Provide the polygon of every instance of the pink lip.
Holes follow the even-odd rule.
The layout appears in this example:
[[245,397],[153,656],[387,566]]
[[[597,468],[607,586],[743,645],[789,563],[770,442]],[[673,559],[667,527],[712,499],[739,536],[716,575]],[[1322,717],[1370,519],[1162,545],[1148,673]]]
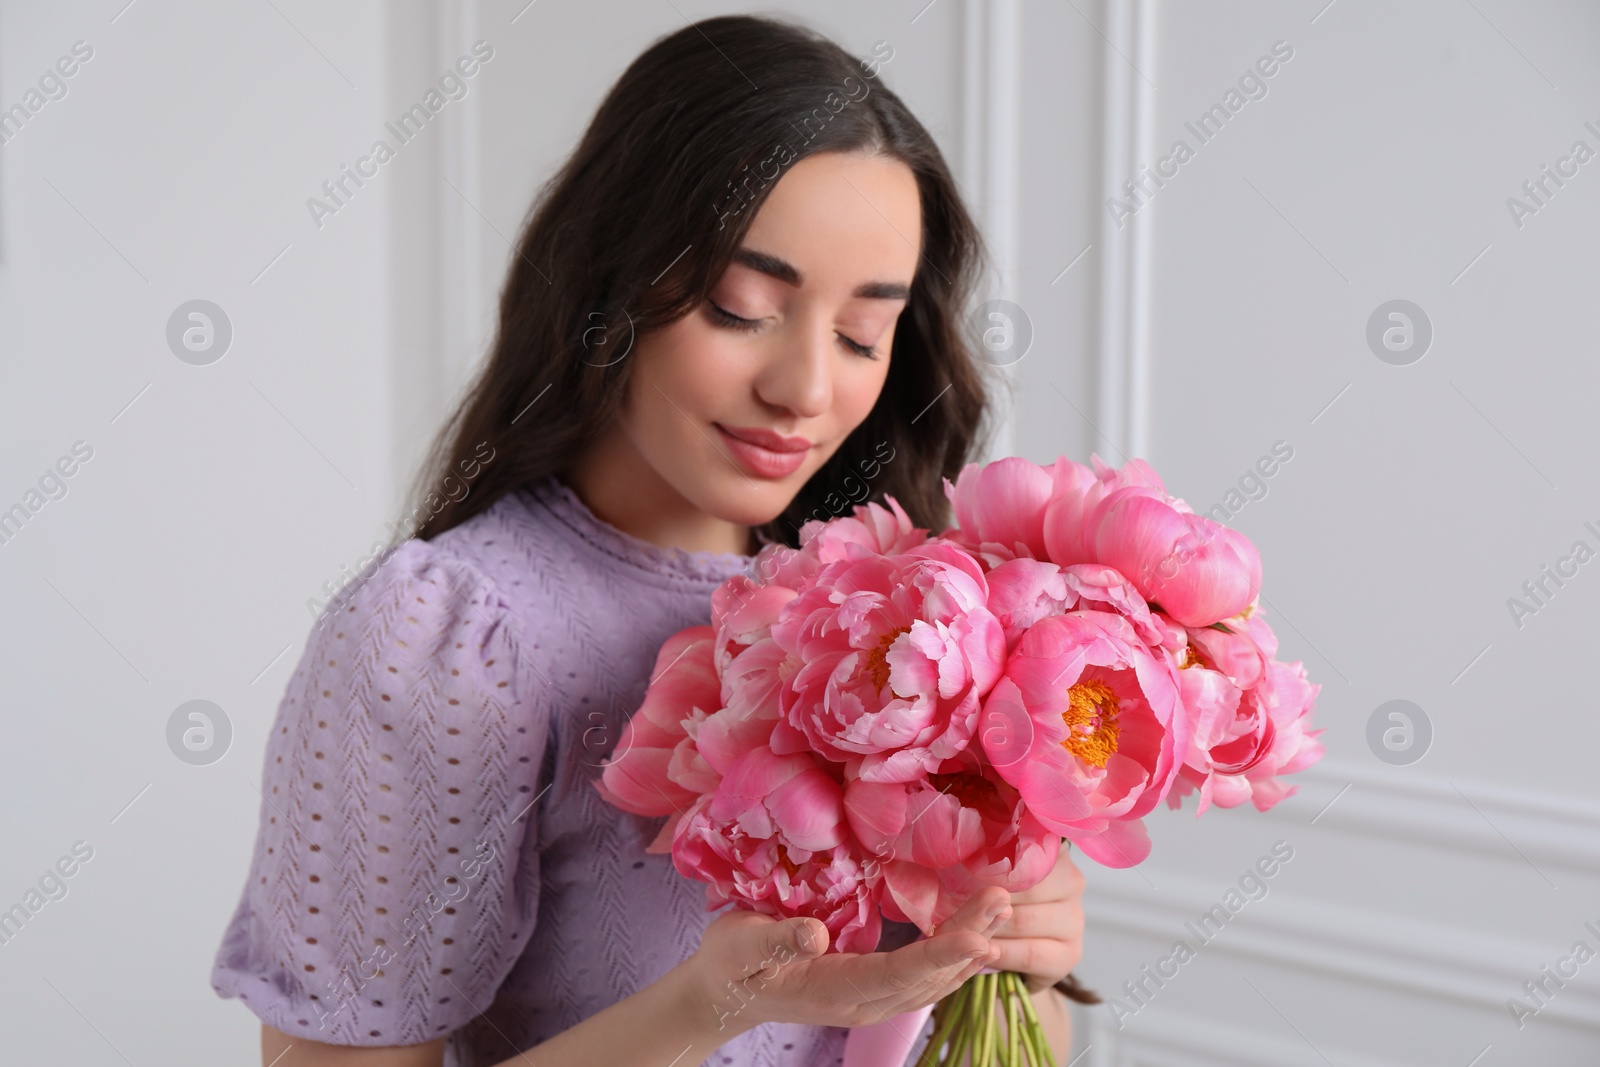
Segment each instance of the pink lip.
[[714,423],[732,453],[750,473],[764,477],[775,478],[787,476],[802,466],[813,443],[804,437],[785,437],[767,429],[742,427],[730,428]]
[[718,423],[718,427],[731,436],[762,447],[770,451],[783,453],[794,452],[802,452],[812,447],[813,442],[802,436],[785,436],[764,428],[754,427],[728,427]]

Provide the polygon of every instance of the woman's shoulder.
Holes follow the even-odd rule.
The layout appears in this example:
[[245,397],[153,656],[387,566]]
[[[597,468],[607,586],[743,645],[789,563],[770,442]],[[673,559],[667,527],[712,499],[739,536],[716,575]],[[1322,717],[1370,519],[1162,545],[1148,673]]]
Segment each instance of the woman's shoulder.
[[644,541],[597,517],[564,479],[551,475],[533,480],[503,495],[488,508],[433,539],[436,549],[473,566],[521,607],[545,608],[615,599],[636,603],[706,599],[716,584],[748,568],[751,557],[721,552],[693,551]]
[[503,588],[507,576],[496,573],[478,549],[484,539],[471,536],[498,527],[499,518],[478,516],[431,539],[411,538],[385,549],[329,600],[308,640],[305,660],[318,668],[337,667],[364,676],[371,671],[422,677],[447,662],[457,675],[474,677],[496,675],[501,689],[523,689],[494,668],[497,655],[504,666],[527,662],[528,650],[516,597]]
[[[391,545],[377,555],[331,598],[318,627],[342,613],[370,613],[385,603],[405,599],[433,609],[428,614],[470,606],[497,613],[506,613],[514,600],[513,590],[526,584],[531,556],[548,555],[548,538],[541,536],[541,522],[526,490],[512,490],[479,513],[427,540],[415,536]],[[432,587],[432,595],[419,587]]]

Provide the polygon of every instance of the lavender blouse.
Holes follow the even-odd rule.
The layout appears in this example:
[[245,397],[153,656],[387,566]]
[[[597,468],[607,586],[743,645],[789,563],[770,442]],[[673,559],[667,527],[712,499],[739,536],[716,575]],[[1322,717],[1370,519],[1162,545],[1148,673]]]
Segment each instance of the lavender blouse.
[[[650,984],[693,953],[709,921],[704,886],[676,872],[668,856],[644,852],[665,819],[634,816],[606,804],[591,784],[646,689],[658,648],[674,631],[709,621],[710,595],[719,582],[749,566],[748,556],[673,549],[642,541],[596,518],[568,486],[552,477],[507,495],[483,513],[427,542],[407,540],[369,577],[340,592],[313,631],[276,714],[264,760],[258,834],[246,884],[214,960],[212,985],[285,1034],[342,1046],[405,1046],[448,1034],[445,1067],[484,1067],[512,1057]],[[840,1063],[847,1029],[766,1022],[726,1042],[705,1065],[822,1067]],[[881,948],[899,947],[917,934],[911,925],[886,922]],[[682,1050],[662,1048],[662,1065]]]

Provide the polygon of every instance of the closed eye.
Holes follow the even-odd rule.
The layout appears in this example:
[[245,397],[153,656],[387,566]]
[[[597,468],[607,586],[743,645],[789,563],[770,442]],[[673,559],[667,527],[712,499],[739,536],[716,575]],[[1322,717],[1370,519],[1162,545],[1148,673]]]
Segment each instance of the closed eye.
[[[712,320],[722,327],[747,332],[754,332],[760,328],[760,320],[748,319],[734,315],[708,299],[707,303]],[[839,335],[839,339],[849,350],[865,358],[878,359],[875,347],[859,343],[843,335]]]

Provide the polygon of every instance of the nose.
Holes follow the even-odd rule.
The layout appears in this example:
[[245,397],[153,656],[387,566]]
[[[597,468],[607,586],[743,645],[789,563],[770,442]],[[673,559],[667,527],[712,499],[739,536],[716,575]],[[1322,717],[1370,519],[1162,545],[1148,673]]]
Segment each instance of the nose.
[[832,378],[834,363],[831,326],[821,322],[797,322],[773,348],[769,359],[756,383],[757,394],[766,404],[793,412],[802,418],[813,418],[825,413],[832,404]]

